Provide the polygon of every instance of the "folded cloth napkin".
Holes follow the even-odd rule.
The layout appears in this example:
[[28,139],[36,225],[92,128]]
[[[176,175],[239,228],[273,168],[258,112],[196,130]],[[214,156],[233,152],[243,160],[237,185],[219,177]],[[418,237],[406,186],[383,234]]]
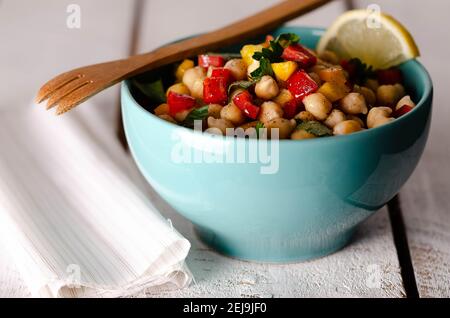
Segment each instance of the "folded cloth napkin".
[[[131,160],[97,112],[78,111],[58,117],[37,106],[25,110],[0,112],[0,236],[16,265],[32,296],[39,297],[106,297],[129,296],[138,293],[157,293],[163,290],[186,287],[193,278],[184,263],[191,244],[172,227],[170,221],[163,218],[145,195],[133,175],[137,172]],[[87,110],[90,105],[82,105]]]

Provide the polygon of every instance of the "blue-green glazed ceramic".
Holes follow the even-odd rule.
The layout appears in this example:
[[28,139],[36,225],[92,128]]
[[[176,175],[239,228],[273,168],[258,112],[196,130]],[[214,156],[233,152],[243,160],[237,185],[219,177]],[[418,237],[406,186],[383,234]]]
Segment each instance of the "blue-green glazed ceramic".
[[[269,262],[288,262],[312,259],[329,254],[341,248],[349,242],[356,227],[395,196],[414,170],[423,152],[429,132],[432,104],[432,82],[427,72],[418,61],[410,61],[401,66],[408,90],[418,105],[409,113],[389,124],[350,135],[299,141],[283,140],[278,143],[279,150],[274,142],[251,139],[215,136],[180,127],[159,119],[142,108],[132,97],[127,82],[122,85],[122,109],[126,135],[134,158],[143,174],[156,191],[175,209],[193,223],[200,238],[221,253],[242,259]],[[284,27],[273,31],[274,35],[287,32],[297,33],[305,45],[314,48],[323,30],[300,27]],[[260,156],[254,164],[247,158],[241,164],[233,153],[237,149],[246,154],[254,147],[262,148],[263,143],[268,146],[271,157]],[[270,171],[268,162],[272,163],[272,174],[266,174]],[[227,49],[237,51],[240,46]]]

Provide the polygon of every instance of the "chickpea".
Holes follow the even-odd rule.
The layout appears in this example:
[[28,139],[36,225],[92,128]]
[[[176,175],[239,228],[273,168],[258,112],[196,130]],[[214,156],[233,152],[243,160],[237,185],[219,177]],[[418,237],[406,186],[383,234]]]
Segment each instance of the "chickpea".
[[378,80],[374,79],[367,79],[365,83],[364,82],[364,86],[370,89],[375,92],[376,92],[379,86],[379,84]]
[[270,120],[283,117],[283,109],[277,103],[270,101],[266,101],[268,102],[264,102],[261,106],[259,115],[258,119],[263,123],[269,122]]
[[289,138],[292,132],[296,125],[296,124],[295,120],[290,120],[282,118],[276,118],[266,123],[265,126],[267,129],[268,135],[271,136],[271,130],[274,129],[278,129],[278,133],[279,139],[285,139]]
[[340,63],[339,58],[334,52],[327,50],[319,54],[319,58],[325,61],[334,65],[336,65]]
[[359,85],[355,85],[353,91],[357,93],[359,93],[363,95],[366,102],[368,104],[373,106],[376,105],[376,96],[374,92],[370,88],[358,86]]
[[311,72],[307,74],[315,81],[318,86],[321,86],[322,85],[322,81],[318,74],[314,72]]
[[259,121],[251,121],[253,122],[249,122],[244,124],[238,127],[241,128],[245,131],[250,128],[255,128],[258,122]]
[[277,84],[277,83],[271,76],[265,75],[256,83],[255,90],[256,95],[260,98],[264,100],[269,100],[277,96],[279,92],[279,88]]
[[165,103],[160,105],[154,109],[154,114],[158,116],[166,114],[169,114],[169,107],[167,103]]
[[309,95],[302,100],[306,110],[312,114],[316,119],[321,120],[325,120],[328,116],[332,109],[332,104],[323,94],[319,93],[316,93]]
[[178,122],[182,122],[184,121],[191,110],[192,109],[188,109],[188,110],[181,111],[177,113],[174,115],[174,119]]
[[363,95],[359,93],[350,93],[344,97],[340,102],[340,107],[345,113],[354,115],[361,114],[367,114],[368,110],[365,100]]
[[233,124],[229,121],[225,119],[216,119],[212,117],[208,117],[207,121],[209,130],[208,132],[212,133],[225,135],[226,133],[226,129],[229,128],[234,128]]
[[382,85],[378,87],[377,92],[377,99],[379,104],[383,105],[392,106],[396,104],[405,94],[405,90],[401,84],[397,84],[393,85]]
[[168,88],[166,92],[166,96],[168,96],[171,91],[174,93],[185,95],[190,95],[190,91],[188,87],[185,84],[181,83],[176,83]]
[[407,105],[412,107],[413,109],[416,105],[411,99],[409,95],[408,95],[406,96],[405,96],[401,99],[400,100],[397,104],[395,109],[397,110],[401,108],[402,106]]
[[246,79],[247,72],[247,67],[243,59],[231,59],[226,63],[224,67],[230,70],[233,76],[236,80],[242,80]]
[[272,100],[283,107],[285,104],[293,99],[293,97],[289,90],[285,89],[281,89],[278,95]]
[[220,114],[223,107],[224,106],[222,106],[218,104],[209,104],[208,107],[208,116],[210,116],[214,118],[219,119],[220,118]]
[[167,114],[162,114],[158,116],[160,118],[166,121],[176,124],[176,123],[175,119],[171,116]]
[[314,73],[319,74],[321,71],[327,69],[327,67],[323,65],[317,64],[315,65],[308,70],[312,73]]
[[245,117],[242,111],[232,102],[221,109],[220,114],[220,118],[230,121],[233,125],[238,126],[244,123],[245,121]]
[[353,115],[347,115],[346,118],[348,120],[353,120],[358,122],[363,129],[365,126],[364,121],[362,119],[357,116]]
[[250,79],[251,77],[251,73],[260,67],[260,62],[256,60],[252,60],[254,61],[248,66],[247,71],[247,75]]
[[341,110],[337,109],[333,109],[329,115],[324,122],[324,124],[328,127],[332,129],[338,124],[342,122],[347,120],[346,116]]
[[353,133],[362,130],[362,128],[359,123],[358,121],[352,120],[346,120],[336,125],[333,130],[334,135],[345,135]]
[[295,119],[299,119],[299,120],[307,122],[308,121],[315,121],[316,119],[310,112],[306,111],[301,111],[301,112],[297,114],[294,118]]
[[299,130],[295,130],[291,135],[291,139],[296,140],[310,139],[317,138],[316,136],[310,133],[303,129],[297,129]]
[[203,82],[205,77],[206,77],[205,71],[202,67],[198,67],[198,66],[193,68],[186,70],[183,76],[183,84],[190,90],[191,94],[194,98],[199,98],[199,99],[203,97]]
[[374,128],[385,124],[395,120],[389,116],[392,114],[392,109],[389,107],[373,107],[369,112],[367,116],[367,127],[370,128]]

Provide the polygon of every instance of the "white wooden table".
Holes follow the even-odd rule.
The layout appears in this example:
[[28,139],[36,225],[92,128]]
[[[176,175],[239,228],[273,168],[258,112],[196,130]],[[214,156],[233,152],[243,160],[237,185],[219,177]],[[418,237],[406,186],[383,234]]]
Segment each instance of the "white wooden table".
[[[157,195],[149,188],[149,195],[154,197],[163,214],[172,220],[176,228],[192,242],[192,248],[187,261],[196,279],[196,283],[186,289],[161,295],[178,297],[370,297],[450,297],[450,141],[447,122],[450,118],[450,90],[446,88],[450,66],[448,59],[450,48],[446,40],[450,26],[447,17],[450,2],[439,0],[427,0],[426,10],[433,14],[423,15],[421,0],[377,1],[337,1],[313,13],[292,22],[297,25],[325,26],[349,6],[363,7],[375,3],[404,22],[412,32],[422,50],[422,61],[430,71],[435,83],[435,107],[431,136],[423,158],[414,174],[402,190],[399,197],[363,224],[351,244],[343,250],[328,257],[304,263],[284,265],[257,264],[230,259],[217,254],[200,243],[194,235],[190,224],[158,199]],[[52,75],[73,67],[105,60],[125,57],[131,53],[148,51],[166,42],[188,35],[213,29],[270,5],[277,0],[242,1],[194,0],[187,1],[171,0],[37,0],[0,0],[0,69],[2,77],[0,88],[0,109],[7,108],[28,107],[37,87]],[[5,251],[0,243],[0,297],[20,297],[29,295],[27,289]],[[100,112],[114,134],[117,119],[118,89],[114,88],[94,98],[95,112]],[[81,9],[81,29],[70,29],[66,27],[67,5],[77,3]]]

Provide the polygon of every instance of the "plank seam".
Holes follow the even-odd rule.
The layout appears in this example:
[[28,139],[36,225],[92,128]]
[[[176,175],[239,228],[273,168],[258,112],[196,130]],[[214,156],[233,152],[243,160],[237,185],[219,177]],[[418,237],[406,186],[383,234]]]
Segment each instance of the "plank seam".
[[419,294],[415,277],[414,269],[410,252],[406,230],[399,195],[397,195],[391,200],[387,204],[393,235],[394,242],[397,252],[401,273],[403,283],[407,298],[419,298]]

